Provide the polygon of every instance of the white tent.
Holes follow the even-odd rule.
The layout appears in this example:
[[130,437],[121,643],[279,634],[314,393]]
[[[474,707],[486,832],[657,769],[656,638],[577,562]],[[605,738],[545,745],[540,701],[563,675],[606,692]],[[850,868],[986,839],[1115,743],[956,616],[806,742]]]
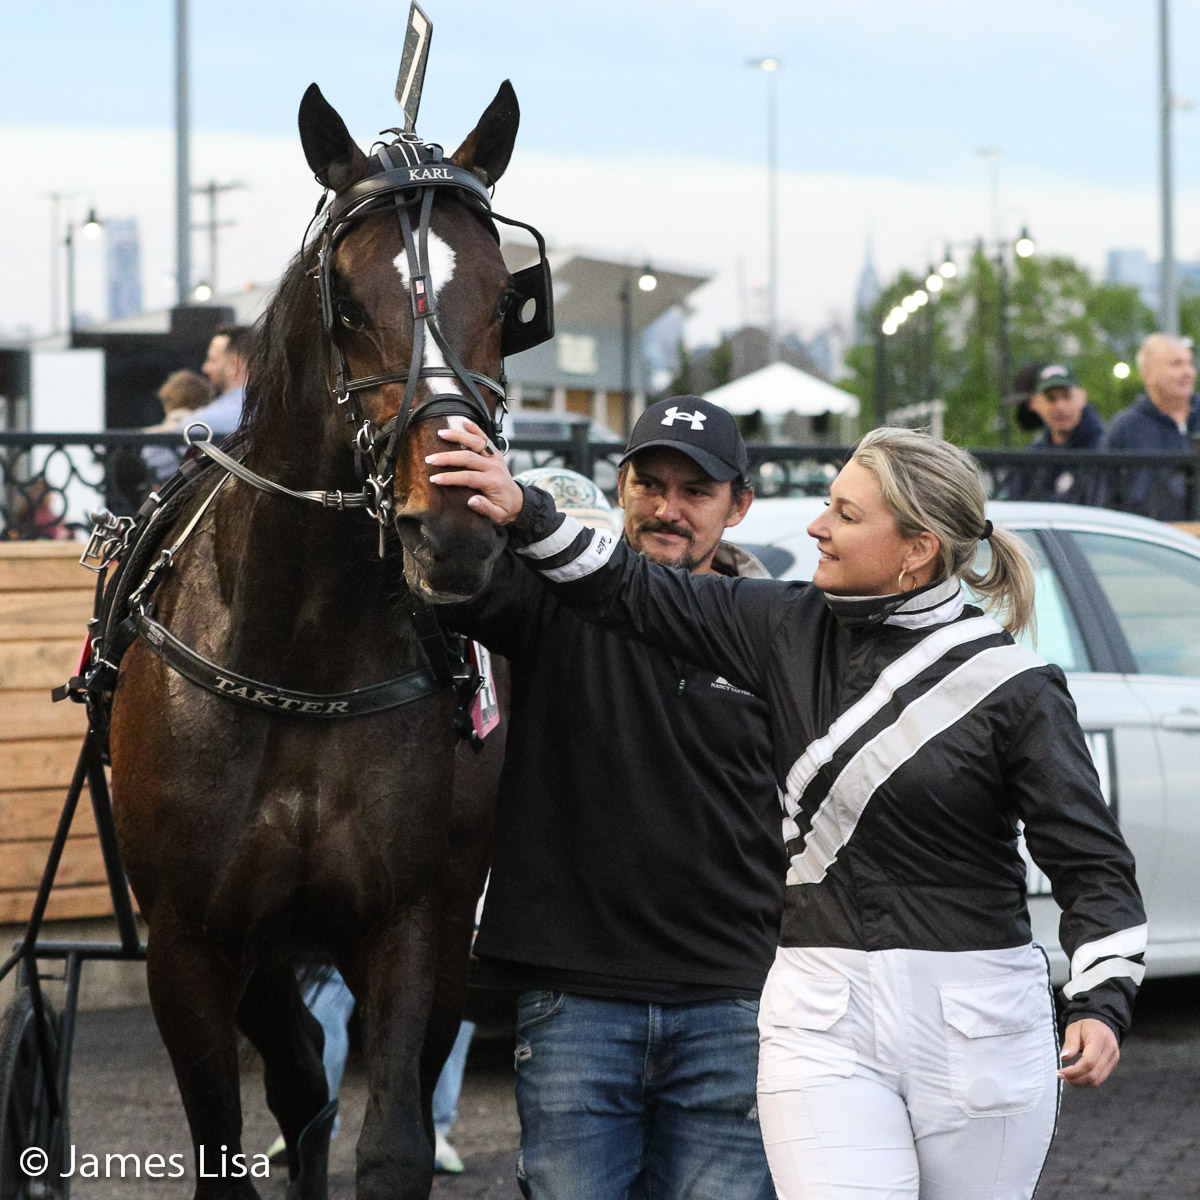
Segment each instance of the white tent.
[[761,412],[766,416],[782,416],[789,413],[812,416],[828,412],[855,417],[859,414],[859,401],[855,396],[822,381],[787,363],[776,362],[706,393],[704,398],[737,415]]

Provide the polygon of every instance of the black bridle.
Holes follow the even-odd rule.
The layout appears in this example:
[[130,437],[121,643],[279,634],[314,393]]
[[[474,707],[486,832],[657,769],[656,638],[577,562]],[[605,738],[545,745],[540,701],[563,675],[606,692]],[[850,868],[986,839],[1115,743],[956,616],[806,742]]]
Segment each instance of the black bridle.
[[[396,141],[379,147],[371,158],[376,170],[330,203],[319,236],[316,273],[322,319],[331,351],[331,394],[355,430],[355,446],[362,461],[369,512],[384,526],[394,502],[393,479],[403,439],[413,421],[458,415],[474,420],[492,441],[498,441],[506,397],[506,383],[502,365],[499,379],[466,368],[445,337],[438,318],[435,287],[431,278],[428,240],[433,201],[438,192],[449,192],[479,215],[499,243],[496,221],[527,230],[537,242],[539,262],[514,274],[501,334],[501,359],[547,341],[554,333],[551,280],[544,239],[534,226],[492,212],[490,192],[476,175],[443,159],[442,147],[395,130]],[[413,319],[412,355],[408,366],[354,379],[351,375],[339,335],[332,286],[332,259],[337,242],[356,222],[389,209],[397,216],[408,266],[408,282]],[[362,414],[358,394],[393,383],[404,384],[404,395],[396,414],[378,426]],[[417,405],[416,390],[421,379],[455,379],[462,391],[433,392]],[[437,367],[424,366],[425,337],[432,337],[446,365]],[[496,399],[496,418],[480,389],[490,391]]]

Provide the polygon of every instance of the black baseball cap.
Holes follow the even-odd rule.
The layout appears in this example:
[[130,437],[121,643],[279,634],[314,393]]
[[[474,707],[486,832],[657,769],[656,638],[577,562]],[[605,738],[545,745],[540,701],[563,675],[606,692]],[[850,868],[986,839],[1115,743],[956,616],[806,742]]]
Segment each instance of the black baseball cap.
[[661,400],[648,407],[637,420],[629,439],[622,464],[638,451],[655,447],[668,447],[686,454],[717,482],[723,482],[747,475],[748,457],[745,444],[734,417],[726,410],[699,397],[684,395]]
[[1066,366],[1056,363],[1047,364],[1038,374],[1037,390],[1043,393],[1049,389],[1057,387],[1072,388],[1078,386],[1078,382],[1072,371]]

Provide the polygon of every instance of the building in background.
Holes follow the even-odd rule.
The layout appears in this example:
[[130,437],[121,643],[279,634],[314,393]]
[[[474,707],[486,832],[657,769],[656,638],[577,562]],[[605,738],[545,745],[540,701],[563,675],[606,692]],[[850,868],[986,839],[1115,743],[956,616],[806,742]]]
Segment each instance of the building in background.
[[[1161,288],[1161,262],[1151,260],[1145,250],[1137,249],[1112,249],[1107,252],[1105,282],[1113,283],[1136,287],[1143,302],[1157,313]],[[1200,262],[1178,262],[1177,267],[1180,295],[1200,295]]]
[[105,223],[107,271],[108,315],[110,320],[131,316],[142,311],[140,244],[137,219],[131,218],[110,218]]
[[[706,272],[681,267],[652,265],[655,285],[651,291],[637,286],[644,266],[569,250],[549,252],[554,292],[556,338],[505,361],[511,411],[583,414],[621,435],[624,431],[625,303],[628,295],[631,414],[635,420],[662,382],[664,352],[661,341],[673,336],[666,326],[660,340],[645,333],[712,277]],[[271,285],[249,287],[213,297],[211,304],[122,315],[75,335],[74,346],[104,347],[108,356],[105,411],[109,428],[143,426],[161,418],[154,392],[170,371],[180,367],[200,368],[210,327],[217,319],[252,325],[263,313],[275,288]],[[531,250],[506,244],[502,249],[510,270],[516,271],[536,260]],[[185,343],[182,317],[196,336]],[[43,339],[47,346],[62,344],[62,339]],[[130,369],[116,370],[118,357]]]

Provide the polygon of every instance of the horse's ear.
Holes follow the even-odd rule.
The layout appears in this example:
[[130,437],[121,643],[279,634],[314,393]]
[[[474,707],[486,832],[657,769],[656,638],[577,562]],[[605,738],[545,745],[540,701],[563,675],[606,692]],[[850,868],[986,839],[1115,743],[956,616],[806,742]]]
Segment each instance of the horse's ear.
[[313,83],[307,88],[300,105],[298,119],[301,140],[307,161],[319,183],[337,193],[342,192],[366,176],[368,165],[367,158],[351,137],[343,120],[332,106],[326,101],[317,85]]
[[509,81],[505,80],[475,127],[450,159],[455,165],[471,171],[487,186],[491,187],[499,180],[509,163],[518,129],[520,114],[516,94]]

